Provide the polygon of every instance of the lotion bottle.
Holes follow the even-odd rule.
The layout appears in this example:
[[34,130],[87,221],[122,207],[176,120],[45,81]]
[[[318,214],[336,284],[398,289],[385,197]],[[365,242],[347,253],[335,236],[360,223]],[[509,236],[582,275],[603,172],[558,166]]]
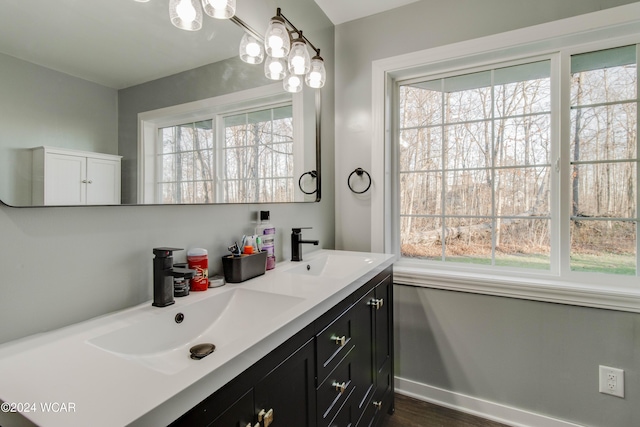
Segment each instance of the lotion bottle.
[[262,250],[267,252],[266,270],[270,270],[275,268],[276,261],[275,254],[275,239],[276,229],[270,222],[270,211],[259,211],[259,223],[256,229],[256,235],[261,236],[262,242]]

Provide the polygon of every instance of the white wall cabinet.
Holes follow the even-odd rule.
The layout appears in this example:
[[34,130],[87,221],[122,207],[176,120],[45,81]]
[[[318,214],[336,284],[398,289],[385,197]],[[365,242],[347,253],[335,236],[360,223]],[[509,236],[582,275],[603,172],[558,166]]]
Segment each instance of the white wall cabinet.
[[33,163],[32,201],[33,205],[114,205],[121,203],[121,156],[49,147],[38,147],[33,149],[32,155]]

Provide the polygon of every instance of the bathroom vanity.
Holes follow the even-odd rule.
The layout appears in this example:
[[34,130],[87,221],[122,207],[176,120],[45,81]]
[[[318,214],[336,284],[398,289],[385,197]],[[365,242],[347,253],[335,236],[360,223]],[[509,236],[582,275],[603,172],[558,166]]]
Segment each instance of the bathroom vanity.
[[[320,250],[306,255],[303,262],[284,262],[260,277],[238,284],[232,284],[176,299],[176,304],[164,308],[152,307],[150,302],[51,332],[0,345],[0,401],[7,403],[34,403],[36,409],[17,414],[0,413],[0,425],[11,425],[8,417],[24,417],[40,426],[188,425],[235,426],[374,426],[393,406],[393,326],[392,255]],[[216,347],[214,352],[199,360],[189,358],[189,348],[202,343],[213,343]],[[73,411],[53,412],[40,410],[42,403],[72,403]]]
[[240,426],[269,426],[273,420],[275,426],[374,426],[382,415],[393,407],[393,389],[392,366],[393,355],[392,304],[392,267],[388,267],[302,330],[176,421],[171,426],[206,426],[217,427]]

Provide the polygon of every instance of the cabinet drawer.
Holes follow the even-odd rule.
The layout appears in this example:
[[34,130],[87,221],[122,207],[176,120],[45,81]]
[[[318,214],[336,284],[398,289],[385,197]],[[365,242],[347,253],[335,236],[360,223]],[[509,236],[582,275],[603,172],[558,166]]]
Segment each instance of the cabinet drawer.
[[316,393],[317,403],[318,425],[323,426],[329,425],[329,421],[335,418],[337,413],[351,395],[355,387],[355,383],[353,380],[354,371],[356,368],[354,365],[354,352],[352,349],[346,356],[318,387]]
[[352,403],[353,399],[353,392],[347,399],[335,417],[328,425],[330,427],[350,427],[355,426],[356,411],[355,411]]
[[334,370],[338,363],[345,357],[347,353],[353,349],[354,343],[352,339],[352,321],[348,311],[323,330],[316,336],[317,368],[318,383],[323,382],[327,375]]

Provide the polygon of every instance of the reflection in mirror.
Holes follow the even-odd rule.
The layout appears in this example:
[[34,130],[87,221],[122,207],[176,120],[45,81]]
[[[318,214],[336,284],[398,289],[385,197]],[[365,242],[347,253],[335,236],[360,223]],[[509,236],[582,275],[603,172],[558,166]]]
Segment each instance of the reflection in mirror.
[[[92,157],[118,159],[121,175],[100,187],[111,188],[114,181],[120,183],[120,203],[243,203],[316,201],[316,194],[305,195],[298,184],[305,172],[317,169],[317,91],[307,88],[300,99],[276,100],[263,93],[274,83],[264,77],[263,67],[245,64],[236,56],[243,30],[229,21],[206,20],[202,31],[194,33],[177,30],[166,17],[166,3],[108,2],[97,16],[91,3],[72,0],[24,2],[0,0],[6,13],[0,19],[0,201],[12,206],[98,204],[120,204],[91,196],[87,188],[100,186],[94,177],[98,170]],[[46,203],[44,193],[50,187],[61,193],[63,179],[81,183],[67,192],[69,197]],[[202,106],[209,100],[224,98],[224,109],[207,112],[208,118],[202,110],[185,112],[185,106]],[[51,168],[53,154],[72,161],[75,167]],[[148,116],[172,106],[180,112],[172,118]],[[22,21],[42,23],[40,32],[26,31]],[[301,180],[306,192],[319,186],[319,180]],[[145,150],[152,138],[156,157],[149,162],[150,150]],[[257,104],[251,104],[249,96],[253,90]],[[96,20],[86,21],[86,16],[96,16]],[[79,25],[65,25],[70,19]]]
[[282,91],[282,84],[275,84],[139,114],[139,127],[142,131],[139,148],[138,202],[147,204],[168,203],[271,203],[313,200],[297,189],[298,179],[306,170],[315,169],[314,147],[303,144],[306,122],[313,123],[314,117],[305,117],[305,94],[292,94]]

